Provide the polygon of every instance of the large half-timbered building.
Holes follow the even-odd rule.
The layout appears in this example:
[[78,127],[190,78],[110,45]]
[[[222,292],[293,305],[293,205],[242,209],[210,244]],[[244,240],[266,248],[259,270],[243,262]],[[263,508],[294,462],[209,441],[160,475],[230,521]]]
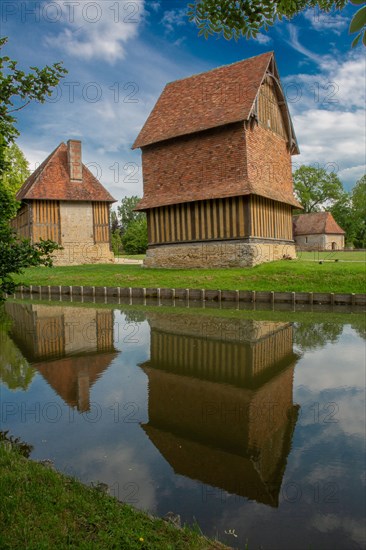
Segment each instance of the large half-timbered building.
[[144,195],[136,209],[147,212],[149,244],[145,265],[166,267],[245,266],[295,255],[292,226],[292,209],[301,207],[294,197],[291,169],[291,155],[300,153],[280,81],[273,52],[265,54],[167,84],[132,147],[142,149]]

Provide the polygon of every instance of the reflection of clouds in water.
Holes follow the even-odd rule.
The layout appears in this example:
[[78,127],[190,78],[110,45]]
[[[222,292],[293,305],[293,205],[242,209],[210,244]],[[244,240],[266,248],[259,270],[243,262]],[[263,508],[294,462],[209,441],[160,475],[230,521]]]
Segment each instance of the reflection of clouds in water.
[[122,311],[115,310],[114,315],[114,344],[117,349],[121,351],[129,351],[148,348],[150,343],[150,328],[147,321],[135,321],[133,315],[128,313],[125,315]]
[[317,424],[321,430],[319,437],[325,439],[338,437],[341,431],[351,437],[354,436],[364,439],[365,433],[365,392],[363,388],[340,388],[329,393],[327,391],[319,392],[316,396],[307,387],[300,387],[296,392],[295,401],[301,403],[301,414],[299,418],[299,423],[303,426],[309,426]]
[[323,533],[328,533],[332,531],[338,531],[341,529],[348,533],[351,539],[358,544],[361,548],[364,547],[365,541],[365,523],[361,520],[357,520],[353,518],[330,514],[324,515],[316,515],[311,518],[310,519],[311,524],[319,531]]
[[351,328],[347,327],[345,332],[341,336],[339,341],[333,344],[328,344],[322,349],[306,353],[299,362],[295,370],[294,382],[296,387],[305,386],[311,391],[317,394],[322,390],[329,388],[333,395],[333,388],[358,386],[364,388],[365,382],[365,369],[360,369],[360,365],[365,365],[365,344],[356,334]]
[[101,482],[106,483],[110,488],[110,493],[118,498],[122,501],[128,502],[140,508],[152,511],[156,508],[156,498],[154,485],[148,464],[139,458],[134,448],[126,446],[126,440],[123,445],[116,448],[111,446],[96,447],[88,450],[82,453],[78,456],[78,470],[82,478],[92,479],[94,483]]

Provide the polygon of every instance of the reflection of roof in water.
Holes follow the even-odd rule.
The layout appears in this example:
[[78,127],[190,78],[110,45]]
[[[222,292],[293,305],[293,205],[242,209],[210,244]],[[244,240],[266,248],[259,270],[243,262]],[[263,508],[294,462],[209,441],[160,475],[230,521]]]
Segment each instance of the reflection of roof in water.
[[[294,406],[291,411],[290,420],[281,431],[273,436],[279,440],[279,457],[272,457],[275,462],[273,472],[269,478],[265,478],[261,471],[260,457],[252,456],[242,456],[218,447],[210,446],[157,428],[149,423],[142,426],[151,441],[170,465],[176,474],[183,475],[229,493],[248,498],[274,507],[278,506],[279,494],[290,448],[294,428],[297,419],[298,407]],[[207,499],[217,495],[213,490],[207,490]],[[201,497],[205,498],[204,490]]]
[[36,368],[48,383],[69,406],[75,407],[82,412],[89,410],[89,394],[91,389],[94,384],[108,368],[118,353],[97,353],[92,355],[88,355],[68,357],[40,363],[34,363],[32,367]]

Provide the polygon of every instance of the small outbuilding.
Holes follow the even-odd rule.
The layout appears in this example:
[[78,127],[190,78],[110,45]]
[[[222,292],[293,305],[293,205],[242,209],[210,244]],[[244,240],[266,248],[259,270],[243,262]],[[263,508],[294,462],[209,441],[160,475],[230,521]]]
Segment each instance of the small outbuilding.
[[259,263],[296,255],[292,229],[292,213],[294,208],[301,208],[293,193],[291,158],[299,150],[273,52],[267,53],[167,84],[132,147],[142,149],[143,185],[143,197],[136,209],[146,211],[149,243],[145,265],[151,267],[211,267],[252,266]]
[[30,239],[32,243],[50,239],[64,247],[53,254],[55,265],[62,265],[96,263],[105,263],[115,260],[110,245],[110,206],[115,200],[98,180],[82,162],[82,146],[80,140],[70,140],[66,143],[61,143],[31,175],[22,186],[15,197],[22,203],[16,217],[12,221],[12,226],[21,237]]
[[345,232],[337,223],[330,212],[315,212],[313,213],[301,214],[294,217],[294,237],[296,245],[302,249],[317,250],[339,250],[344,249],[345,243]]

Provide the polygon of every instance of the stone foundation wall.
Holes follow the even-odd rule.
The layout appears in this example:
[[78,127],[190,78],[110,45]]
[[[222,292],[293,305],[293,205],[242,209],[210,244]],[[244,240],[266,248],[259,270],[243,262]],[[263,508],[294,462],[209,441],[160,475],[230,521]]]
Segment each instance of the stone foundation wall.
[[101,243],[95,244],[79,242],[69,242],[62,245],[64,249],[63,250],[55,251],[52,256],[54,265],[57,266],[75,265],[90,264],[114,263],[114,254],[110,249],[108,243]]
[[148,248],[146,257],[143,263],[145,267],[180,268],[206,268],[243,267],[252,267],[262,263],[281,259],[285,256],[287,257],[296,258],[295,242],[281,241],[249,241],[245,242],[241,241],[222,241],[220,242],[190,243],[166,245],[157,246]]

